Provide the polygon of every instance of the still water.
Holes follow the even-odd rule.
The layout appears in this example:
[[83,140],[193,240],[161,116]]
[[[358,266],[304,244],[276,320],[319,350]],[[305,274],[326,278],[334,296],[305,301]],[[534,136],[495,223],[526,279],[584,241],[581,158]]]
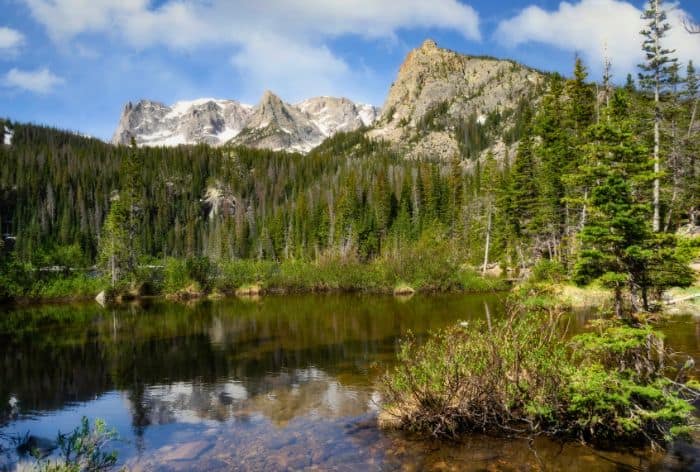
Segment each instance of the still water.
[[[101,418],[117,430],[121,439],[111,445],[119,452],[119,464],[131,470],[535,470],[700,470],[700,437],[663,454],[646,451],[603,451],[540,439],[533,442],[472,436],[457,444],[443,444],[395,432],[381,432],[376,427],[377,402],[376,381],[394,362],[399,339],[409,331],[419,336],[454,322],[502,315],[502,295],[458,295],[418,296],[405,300],[389,297],[353,295],[304,295],[244,300],[233,299],[189,305],[155,302],[106,310],[94,304],[30,307],[0,312],[0,434],[6,437],[27,433],[48,439],[74,428],[83,416]],[[662,327],[670,346],[693,356],[700,366],[700,319],[679,316]],[[14,468],[17,456],[8,448],[0,457],[0,468]],[[574,315],[571,330],[581,330],[588,315]]]

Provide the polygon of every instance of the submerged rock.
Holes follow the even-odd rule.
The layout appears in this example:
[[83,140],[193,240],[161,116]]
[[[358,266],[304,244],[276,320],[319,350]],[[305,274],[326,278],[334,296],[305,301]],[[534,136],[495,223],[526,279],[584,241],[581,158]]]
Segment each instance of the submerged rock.
[[100,306],[104,307],[106,305],[107,299],[106,293],[103,289],[95,298],[95,300]]

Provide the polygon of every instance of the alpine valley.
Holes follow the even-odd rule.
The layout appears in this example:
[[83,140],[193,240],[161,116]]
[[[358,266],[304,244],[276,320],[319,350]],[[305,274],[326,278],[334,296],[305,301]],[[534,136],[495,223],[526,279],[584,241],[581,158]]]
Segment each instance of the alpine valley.
[[[638,78],[613,77],[607,58],[598,71],[576,56],[564,74],[538,70],[515,61],[458,52],[420,38],[402,61],[381,105],[356,103],[346,98],[317,96],[294,104],[267,90],[255,105],[231,99],[200,98],[168,104],[146,99],[126,103],[110,142],[42,125],[0,119],[0,470],[75,471],[145,470],[697,470],[700,453],[700,185],[700,77],[692,61],[682,64],[665,45],[666,21],[662,0],[648,0]],[[159,14],[182,21],[189,8],[230,10],[225,1],[110,1],[110,11],[128,11],[130,28],[157,42],[143,57],[167,50],[166,61],[190,50],[162,44]],[[292,79],[294,53],[285,47],[261,56],[270,83]],[[386,27],[379,18],[360,40],[337,23],[323,26],[338,44],[373,45],[372,60],[383,61],[373,36]],[[196,62],[219,30],[208,32],[204,16],[186,32],[204,43],[187,60]],[[52,33],[60,36],[94,13],[109,28],[113,23],[99,16],[101,1],[91,5]],[[258,15],[253,30],[265,43],[266,2],[237,2]],[[358,2],[412,19],[401,2]],[[57,88],[73,86],[45,70],[37,73]],[[0,97],[8,80],[24,80],[26,73],[13,69],[0,82]],[[125,440],[114,443],[115,434],[94,416],[103,414]],[[64,47],[98,35],[91,26]],[[352,2],[310,2],[333,11]],[[35,0],[49,11],[66,2]],[[464,2],[446,0],[455,10],[471,12]],[[131,25],[131,14],[142,9],[144,22]],[[246,34],[233,29],[227,47]],[[229,76],[210,69],[212,83]],[[606,2],[584,0],[561,9]],[[426,13],[439,1],[418,2]],[[323,83],[299,74],[300,83]],[[288,20],[292,29],[302,18],[294,14]],[[312,43],[319,31],[298,40]],[[302,67],[317,67],[314,55]]]

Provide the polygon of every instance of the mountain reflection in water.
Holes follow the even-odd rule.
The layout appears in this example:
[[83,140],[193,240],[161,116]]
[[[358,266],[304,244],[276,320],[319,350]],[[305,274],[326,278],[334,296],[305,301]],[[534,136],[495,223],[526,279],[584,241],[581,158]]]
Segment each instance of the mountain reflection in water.
[[[106,310],[92,304],[22,308],[0,312],[0,431],[6,435],[30,433],[49,438],[75,427],[83,415],[104,418],[124,439],[116,445],[121,463],[133,469],[283,470],[316,467],[323,469],[390,469],[518,470],[541,467],[542,463],[568,470],[624,470],[631,468],[694,470],[697,446],[680,446],[668,454],[598,452],[584,447],[539,440],[534,444],[473,436],[458,445],[440,444],[401,434],[378,431],[374,420],[379,399],[374,383],[394,361],[399,339],[410,331],[419,336],[459,320],[471,323],[484,318],[486,306],[493,317],[503,316],[502,295],[474,296],[459,295],[417,296],[409,300],[359,295],[299,295],[247,301],[235,299],[186,305],[155,302]],[[697,321],[681,317],[667,333],[669,345],[699,357]],[[587,315],[575,317],[574,329],[580,329]],[[7,454],[0,458],[7,466],[15,459]]]

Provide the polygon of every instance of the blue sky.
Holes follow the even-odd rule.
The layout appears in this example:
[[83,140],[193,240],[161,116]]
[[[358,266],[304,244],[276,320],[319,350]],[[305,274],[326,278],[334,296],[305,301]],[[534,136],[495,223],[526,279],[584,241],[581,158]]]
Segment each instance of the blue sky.
[[[0,0],[0,117],[53,125],[109,140],[125,102],[148,98],[168,103],[202,97],[231,98],[254,104],[267,88],[291,102],[318,95],[345,96],[358,101],[381,105],[406,53],[430,36],[440,45],[466,54],[483,54],[515,59],[533,67],[569,73],[575,54],[581,54],[595,77],[599,76],[604,50],[611,59],[615,78],[621,82],[640,60],[641,1],[603,0],[537,1],[423,0]],[[667,41],[684,63],[691,58],[700,64],[700,35],[690,36],[681,28],[681,16],[700,19],[700,1],[666,2],[673,29]]]

